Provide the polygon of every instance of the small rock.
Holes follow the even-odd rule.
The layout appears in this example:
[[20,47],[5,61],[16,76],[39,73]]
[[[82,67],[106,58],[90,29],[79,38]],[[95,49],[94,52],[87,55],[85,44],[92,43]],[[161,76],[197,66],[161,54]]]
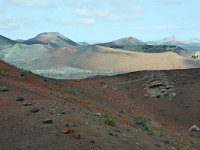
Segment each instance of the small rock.
[[95,140],[91,140],[90,143],[95,143]]
[[197,131],[195,132],[200,131],[200,128],[196,125],[192,125],[194,126],[190,127],[189,131]]
[[114,134],[113,133],[109,133],[110,136],[114,136]]
[[24,106],[31,106],[33,104],[31,103],[23,103]]
[[16,101],[23,101],[25,99],[21,96],[17,96],[16,99]]
[[81,135],[79,134],[77,134],[73,136],[75,139],[80,139],[81,137]]
[[95,113],[93,114],[99,117],[99,118],[103,118],[103,115],[102,114],[98,112],[99,113]]
[[156,146],[160,148],[161,146],[159,144],[155,144]]
[[31,145],[27,145],[26,148],[31,148]]
[[9,91],[8,87],[4,86],[2,86],[1,88],[0,86],[0,91],[4,92],[8,92]]
[[45,119],[43,122],[43,124],[52,124],[53,122],[53,120],[51,119]]
[[148,98],[148,94],[145,94],[144,97],[147,98]]
[[115,144],[115,142],[114,141],[110,141],[111,144]]
[[140,146],[139,142],[138,144],[137,142],[136,145]]
[[68,128],[63,128],[62,133],[67,134],[74,132],[72,129]]
[[149,88],[156,88],[164,85],[162,84],[164,83],[157,81],[153,82],[150,86],[149,84]]
[[121,131],[117,129],[114,129],[114,131],[120,133]]
[[60,113],[64,115],[65,113],[65,111],[63,111]]
[[36,113],[40,111],[39,110],[38,108],[32,108],[31,111],[32,113]]
[[112,89],[115,91],[119,90],[115,87]]
[[176,93],[172,93],[168,96],[171,98],[175,98],[176,97]]

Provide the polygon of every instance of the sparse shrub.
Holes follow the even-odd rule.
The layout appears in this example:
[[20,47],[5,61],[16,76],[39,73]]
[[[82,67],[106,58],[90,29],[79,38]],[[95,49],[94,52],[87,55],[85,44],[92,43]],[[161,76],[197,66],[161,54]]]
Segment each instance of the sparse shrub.
[[80,91],[74,88],[70,88],[68,91],[69,94],[70,92],[70,94],[75,96],[80,94]]
[[18,72],[20,80],[21,79],[25,79],[26,77],[26,72],[23,70],[19,70]]
[[113,126],[116,124],[116,119],[111,116],[106,116],[104,119],[104,123],[108,125]]
[[127,114],[126,110],[122,109],[121,110],[120,108],[119,113],[126,115]]
[[32,72],[31,71],[27,71],[22,69],[18,69],[18,77],[21,79],[25,79],[27,75],[32,75]]
[[64,96],[63,98],[66,102],[73,103],[74,101],[72,97],[70,96],[66,97],[68,96]]
[[182,146],[180,144],[176,144],[172,146],[171,149],[174,150],[181,150]]
[[6,72],[2,70],[0,70],[0,78],[5,76],[6,74]]
[[144,116],[140,114],[135,114],[134,113],[133,118],[137,127],[143,131],[147,132],[149,135],[156,135],[157,133],[155,130],[155,128],[153,124],[153,122],[150,117]]

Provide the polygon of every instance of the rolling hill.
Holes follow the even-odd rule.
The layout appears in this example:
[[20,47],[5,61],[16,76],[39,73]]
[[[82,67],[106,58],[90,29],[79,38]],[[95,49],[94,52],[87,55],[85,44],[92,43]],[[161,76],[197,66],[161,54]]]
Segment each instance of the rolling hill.
[[[161,70],[170,69],[193,68],[194,66],[186,63],[187,59],[191,59],[184,56],[178,55],[179,54],[173,52],[157,53],[148,53],[131,51],[101,46],[95,45],[97,46],[91,46],[86,48],[80,49],[75,53],[71,56],[71,58],[70,65],[74,67],[81,68],[96,70],[106,71],[123,72],[129,72],[141,70]],[[194,65],[195,64],[199,61],[195,61]]]
[[50,60],[52,56],[51,57],[51,52],[55,49],[50,48],[50,47],[39,44],[29,45],[17,43],[13,46],[9,48],[4,49],[1,51],[2,59],[5,61],[15,65],[18,67],[27,69],[31,68],[49,66],[51,65],[51,61]]
[[12,40],[1,35],[0,36],[0,50],[1,50],[5,48],[7,48],[13,46],[16,42]]

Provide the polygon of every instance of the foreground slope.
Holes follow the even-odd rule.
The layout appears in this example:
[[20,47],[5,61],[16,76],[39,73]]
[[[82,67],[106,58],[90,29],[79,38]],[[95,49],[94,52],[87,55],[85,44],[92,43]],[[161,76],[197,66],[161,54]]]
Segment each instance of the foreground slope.
[[[11,150],[20,149],[48,149],[52,150],[59,149],[119,149],[150,150],[167,150],[179,147],[182,149],[198,150],[200,148],[199,141],[199,132],[189,132],[188,128],[194,124],[199,125],[199,98],[200,96],[198,88],[200,85],[200,69],[172,71],[160,71],[140,72],[111,77],[88,79],[76,81],[58,80],[53,80],[39,77],[15,68],[0,61],[0,73],[1,71],[0,83],[1,89],[7,87],[9,91],[0,91],[0,149],[7,149]],[[136,113],[145,115],[151,115],[153,119],[158,125],[156,130],[160,133],[154,137],[149,135],[135,128],[135,124],[132,117]],[[150,95],[146,97],[146,88],[150,83],[163,80],[170,85],[176,96],[172,98],[168,96],[153,99]],[[116,123],[113,127],[105,124],[103,119],[104,115],[112,116],[116,118]],[[67,134],[60,133],[65,126],[74,131]],[[15,100],[16,96],[24,96],[24,102],[18,102]],[[52,119],[53,124],[45,124],[42,122],[47,119]],[[36,107],[39,111],[34,111]]]

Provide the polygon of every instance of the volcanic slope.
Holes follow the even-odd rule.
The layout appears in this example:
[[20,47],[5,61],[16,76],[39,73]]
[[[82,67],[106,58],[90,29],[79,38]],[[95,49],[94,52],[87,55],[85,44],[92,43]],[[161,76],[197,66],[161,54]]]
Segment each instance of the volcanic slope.
[[173,45],[169,45],[164,43],[159,45],[160,44],[154,44],[153,41],[151,46],[151,42],[149,46],[147,43],[146,43],[138,39],[131,37],[127,37],[129,38],[124,38],[110,42],[106,43],[100,43],[96,45],[98,45],[113,48],[127,50],[138,52],[153,53],[173,52],[177,53],[177,54],[186,56],[190,54],[191,53],[187,50],[177,46]]
[[0,50],[6,48],[13,46],[16,42],[12,40],[1,35],[0,36]]
[[[47,149],[51,150],[60,149],[105,149],[164,150],[180,148],[184,150],[197,150],[200,148],[199,137],[199,132],[191,132],[187,130],[194,124],[200,125],[199,115],[200,95],[198,87],[200,86],[200,70],[198,69],[167,71],[153,71],[139,72],[116,76],[88,79],[75,81],[63,80],[53,80],[37,76],[30,73],[15,68],[0,61],[0,84],[1,88],[0,95],[0,149],[4,150],[29,149]],[[154,136],[148,134],[148,132],[142,131],[136,128],[140,127],[133,119],[136,114],[140,116],[149,116],[156,128],[146,128],[156,131]],[[167,95],[155,98],[151,97],[149,89],[153,90],[166,87]],[[24,101],[16,101],[16,96],[22,96]],[[67,134],[62,133],[63,128],[69,128],[70,132],[65,129]],[[115,121],[111,118],[105,116],[112,116]],[[107,125],[106,123],[110,124],[114,126]],[[173,97],[168,97],[172,94]]]
[[49,45],[50,46],[53,48],[58,48],[72,46],[78,46],[79,44],[64,36],[57,32],[44,32],[46,33],[42,33],[31,39],[27,40],[23,42],[22,43],[30,45],[37,44]]
[[[96,46],[72,47],[65,47],[57,49],[52,48],[48,46],[39,44],[31,45],[20,44],[16,44],[12,47],[1,51],[1,59],[17,66],[43,75],[43,76],[52,77],[51,73],[60,72],[63,79],[65,77],[66,71],[62,71],[67,69],[67,70],[71,67],[80,72],[84,72],[85,69],[87,73],[83,77],[88,77],[97,74],[106,74],[110,75],[110,72],[115,73],[120,73],[136,71],[145,70],[161,70],[180,69],[195,68],[199,67],[200,62],[199,59],[194,60],[189,57],[182,56],[177,54],[173,52],[157,53],[147,53],[130,51],[100,46],[94,45]],[[82,78],[82,76],[78,77],[79,75],[75,79]],[[67,74],[66,78],[67,80],[69,76]],[[77,70],[78,69],[82,69],[84,70]]]
[[[92,69],[102,71],[128,72],[143,70],[160,70],[179,69],[194,68],[198,66],[198,60],[193,62],[193,60],[187,57],[181,56],[176,53],[172,52],[158,53],[148,53],[129,51],[120,49],[116,49],[107,47],[99,46],[91,46],[86,48],[85,48],[76,52],[72,57],[71,56],[72,60],[70,63],[71,66],[79,68],[88,69]],[[194,63],[187,63],[187,60],[189,60]]]
[[50,60],[52,56],[51,53],[55,50],[50,47],[39,44],[31,45],[29,45],[18,43],[13,46],[9,48],[7,48],[1,51],[3,57],[1,58],[5,61],[15,65],[19,67],[25,68],[25,69],[29,68],[49,66],[51,61]]

